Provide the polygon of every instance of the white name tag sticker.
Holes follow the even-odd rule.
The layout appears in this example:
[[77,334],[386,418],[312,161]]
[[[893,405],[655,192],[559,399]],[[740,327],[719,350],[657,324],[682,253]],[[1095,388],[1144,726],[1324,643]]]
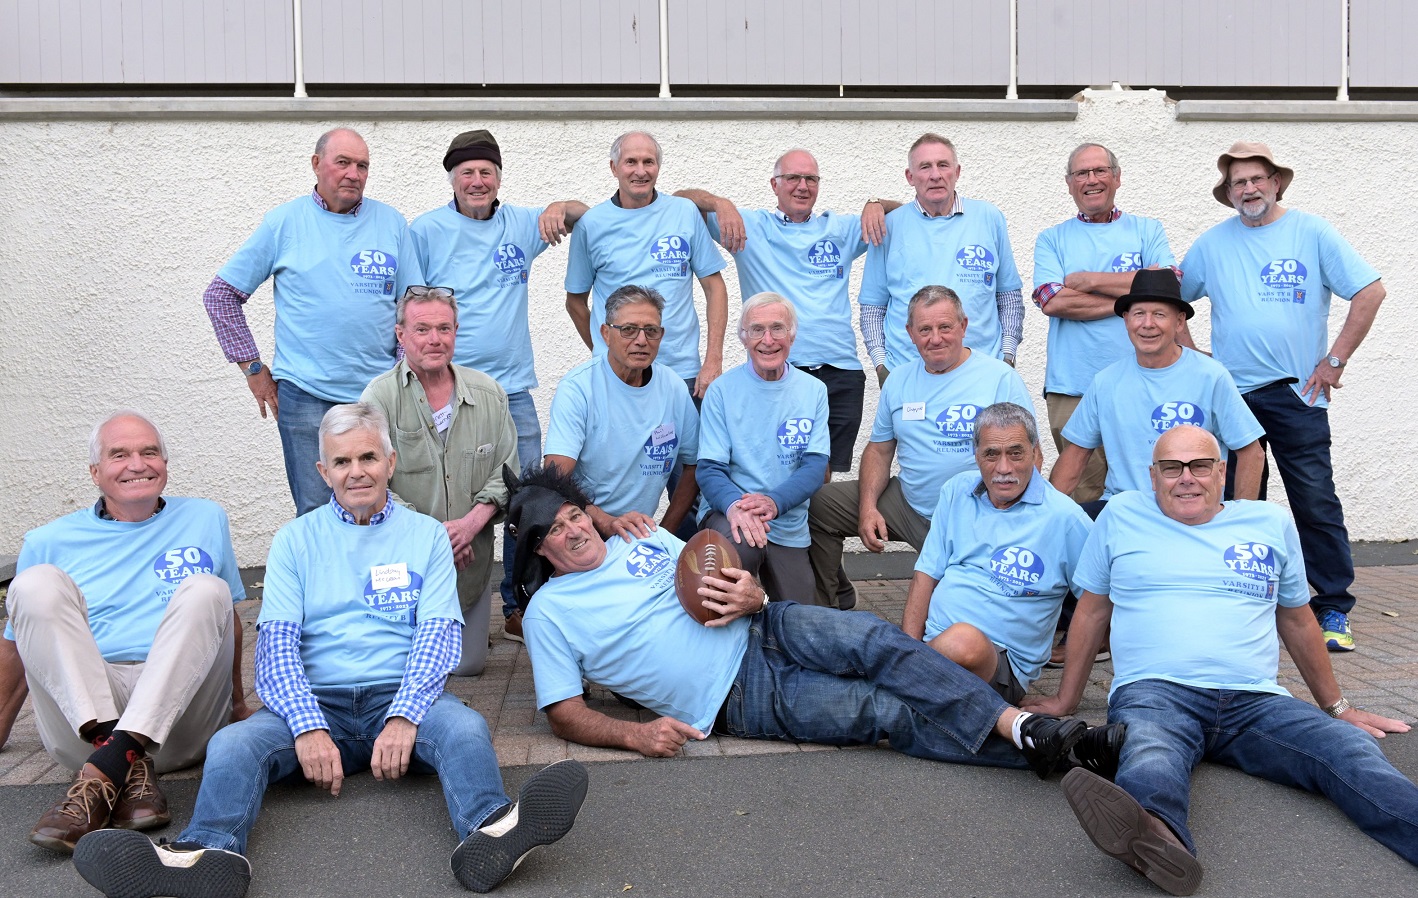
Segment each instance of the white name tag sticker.
[[676,435],[675,424],[672,422],[661,424],[653,430],[651,436],[652,446],[658,446],[668,442],[674,439]]
[[925,402],[907,402],[903,404],[902,416],[905,421],[925,420]]
[[380,565],[371,567],[371,586],[374,591],[381,591],[393,588],[403,588],[411,585],[406,563],[395,563],[397,564]]

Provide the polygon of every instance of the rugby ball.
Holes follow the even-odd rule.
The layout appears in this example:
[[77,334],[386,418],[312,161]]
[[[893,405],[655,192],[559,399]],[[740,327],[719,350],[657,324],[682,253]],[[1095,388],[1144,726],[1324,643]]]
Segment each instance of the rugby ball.
[[707,576],[721,577],[720,570],[726,567],[739,568],[741,563],[737,552],[727,538],[716,530],[706,529],[698,532],[690,539],[681,553],[676,567],[675,584],[677,596],[686,613],[702,624],[710,620],[720,618],[721,614],[703,605],[704,598],[697,593]]

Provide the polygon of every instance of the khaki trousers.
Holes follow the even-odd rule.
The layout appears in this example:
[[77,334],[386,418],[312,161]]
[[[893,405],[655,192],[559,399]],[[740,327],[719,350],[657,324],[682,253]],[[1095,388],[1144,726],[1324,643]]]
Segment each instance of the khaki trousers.
[[[857,536],[859,527],[859,481],[835,481],[822,486],[812,498],[809,513],[809,526],[811,537],[809,552],[815,583],[814,600],[819,605],[838,607],[838,593],[854,588],[841,568],[844,538]],[[899,478],[892,476],[876,504],[887,525],[889,540],[908,542],[919,552],[929,531],[930,520],[916,512],[905,499]]]
[[[1078,504],[1096,501],[1102,497],[1107,471],[1107,462],[1104,448],[1101,444],[1092,454],[1071,497]],[[1051,433],[1057,451],[1061,453],[1067,442],[1062,435],[1063,429],[1081,401],[1081,397],[1054,393],[1048,393],[1045,398]]]
[[37,565],[17,574],[9,588],[8,603],[18,651],[24,664],[40,737],[47,752],[59,763],[76,772],[93,752],[93,746],[78,736],[79,729],[91,722],[118,720],[117,729],[149,737],[153,744],[149,751],[159,772],[186,767],[204,758],[207,741],[229,719],[234,645],[232,600],[227,582],[210,574],[192,574],[175,590],[157,630],[146,661],[108,663],[100,654],[88,623],[86,599],[72,579],[54,565]]

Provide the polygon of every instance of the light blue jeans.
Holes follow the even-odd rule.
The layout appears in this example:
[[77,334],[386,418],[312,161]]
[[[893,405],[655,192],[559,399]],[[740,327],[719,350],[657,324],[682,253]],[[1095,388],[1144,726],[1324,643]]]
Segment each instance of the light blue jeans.
[[310,394],[288,381],[277,381],[277,400],[279,409],[277,424],[282,445],[286,475],[298,517],[330,501],[331,491],[315,466],[319,458],[319,426],[326,412],[336,404]]
[[[534,462],[540,462],[542,458],[542,434],[536,408],[529,390],[508,395],[509,410],[514,422],[517,434],[518,464],[523,469]],[[504,523],[502,548],[504,568],[504,577],[499,588],[503,603],[503,617],[510,616],[518,607],[513,593],[512,576],[512,566],[515,553],[515,541]]]
[[[178,839],[244,854],[250,829],[257,819],[267,785],[287,778],[304,779],[292,736],[284,719],[263,707],[246,720],[222,728],[211,738],[192,820]],[[460,841],[510,801],[503,790],[497,759],[483,717],[446,692],[429,709],[418,730],[408,771],[439,776],[454,829]],[[369,768],[375,740],[383,729],[386,711],[398,691],[398,683],[363,687],[313,689],[330,728],[330,734],[340,752],[346,777]]]

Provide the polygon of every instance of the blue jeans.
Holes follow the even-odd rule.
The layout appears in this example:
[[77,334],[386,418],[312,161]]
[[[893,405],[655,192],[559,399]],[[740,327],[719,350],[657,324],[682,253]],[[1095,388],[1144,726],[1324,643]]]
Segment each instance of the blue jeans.
[[[284,719],[263,707],[246,720],[220,729],[209,742],[203,776],[191,822],[178,839],[245,854],[249,832],[259,813],[267,784],[289,778],[303,778],[292,735]],[[417,732],[409,772],[438,774],[455,831],[461,841],[492,813],[510,803],[503,789],[497,761],[483,717],[446,692],[429,709]],[[383,728],[385,714],[398,689],[398,683],[364,687],[313,689],[330,728],[330,735],[338,747],[346,776],[369,768],[374,742]]]
[[894,749],[913,756],[960,763],[1017,768],[1028,766],[1021,752],[1008,741],[992,734],[994,725],[1008,706],[984,681],[870,612],[843,612],[833,608],[774,602],[751,619],[747,651],[726,702],[725,729],[734,736],[839,745],[872,744],[886,738]]
[[[1318,614],[1331,609],[1350,614],[1356,601],[1350,590],[1355,576],[1342,506],[1336,494],[1331,458],[1331,432],[1326,408],[1310,406],[1296,395],[1290,384],[1279,382],[1243,394],[1243,398],[1266,432],[1260,440],[1262,447],[1269,445],[1283,481],[1298,531],[1308,580],[1317,593],[1309,603]],[[1265,499],[1269,467],[1263,469],[1259,499]],[[1234,472],[1234,455],[1228,468]]]
[[277,381],[277,399],[279,410],[277,425],[282,445],[286,475],[298,517],[330,501],[331,491],[315,466],[319,458],[319,426],[325,413],[336,404],[310,394],[288,381]]
[[[522,391],[508,395],[508,404],[517,434],[518,465],[523,469],[534,462],[540,462],[542,457],[542,434],[536,407],[529,391]],[[512,568],[515,552],[515,541],[504,524],[502,545],[504,576],[499,588],[503,603],[503,617],[509,616],[519,608],[514,596]]]
[[1191,771],[1202,759],[1224,764],[1252,775],[1326,796],[1366,833],[1412,863],[1418,864],[1418,788],[1388,762],[1373,736],[1294,697],[1256,692],[1203,689],[1155,679],[1132,682],[1117,689],[1110,699],[1109,723],[1126,722],[1128,730],[1115,782],[1168,824],[1194,854],[1196,849],[1187,825]]

